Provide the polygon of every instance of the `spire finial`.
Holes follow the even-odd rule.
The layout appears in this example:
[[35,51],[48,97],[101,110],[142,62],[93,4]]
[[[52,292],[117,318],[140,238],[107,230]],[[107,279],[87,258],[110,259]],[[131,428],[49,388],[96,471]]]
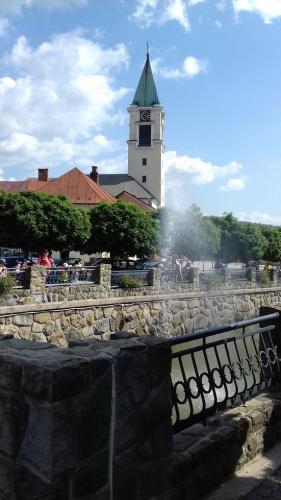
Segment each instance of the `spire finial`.
[[146,46],[147,44],[147,58],[149,58],[149,43],[148,40]]

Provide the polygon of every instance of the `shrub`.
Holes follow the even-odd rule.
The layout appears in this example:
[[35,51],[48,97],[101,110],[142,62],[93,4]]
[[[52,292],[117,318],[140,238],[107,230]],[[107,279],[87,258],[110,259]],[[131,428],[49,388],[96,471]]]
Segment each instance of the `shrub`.
[[11,291],[13,287],[17,285],[15,278],[12,276],[10,275],[6,275],[8,276],[0,277],[0,297],[4,297],[8,295]]
[[121,288],[127,289],[132,288],[137,288],[141,286],[142,286],[142,281],[138,279],[133,278],[130,276],[122,276],[120,283]]

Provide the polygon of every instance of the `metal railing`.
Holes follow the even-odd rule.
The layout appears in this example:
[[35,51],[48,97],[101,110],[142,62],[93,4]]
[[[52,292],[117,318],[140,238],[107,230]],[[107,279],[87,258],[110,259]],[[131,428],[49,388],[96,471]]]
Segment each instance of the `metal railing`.
[[91,283],[95,282],[95,267],[76,268],[72,267],[64,268],[58,267],[60,268],[52,268],[46,270],[46,276],[45,280],[47,285],[52,285],[75,284]]
[[172,384],[173,408],[172,418],[174,431],[176,432],[197,422],[202,422],[219,411],[239,404],[264,388],[280,380],[281,359],[277,348],[280,331],[274,331],[275,327],[274,321],[279,317],[278,313],[268,315],[193,333],[188,335],[180,336],[171,340],[172,348],[172,368],[171,372]]

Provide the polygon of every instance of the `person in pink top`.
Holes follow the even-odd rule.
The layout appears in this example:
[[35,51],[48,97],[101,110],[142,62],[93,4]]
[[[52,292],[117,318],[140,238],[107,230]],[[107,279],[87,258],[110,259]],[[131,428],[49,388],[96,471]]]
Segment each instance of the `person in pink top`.
[[49,253],[46,249],[42,251],[38,259],[37,264],[46,267],[46,269],[50,269],[52,265],[52,261],[50,257],[49,258]]

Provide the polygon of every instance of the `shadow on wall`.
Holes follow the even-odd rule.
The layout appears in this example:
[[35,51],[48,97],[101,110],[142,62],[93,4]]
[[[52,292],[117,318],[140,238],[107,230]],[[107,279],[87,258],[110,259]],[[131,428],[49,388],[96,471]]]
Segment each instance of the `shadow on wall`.
[[[174,486],[178,493],[178,500],[193,500],[201,498],[215,488],[258,454],[268,450],[281,440],[281,395],[280,388],[273,388],[269,391],[261,394],[250,400],[242,406],[224,412],[221,416],[211,419],[205,428],[202,424],[197,424],[175,435],[174,442],[173,469],[172,473]],[[245,483],[254,479],[250,477],[242,479]],[[213,500],[217,499],[214,493]]]

